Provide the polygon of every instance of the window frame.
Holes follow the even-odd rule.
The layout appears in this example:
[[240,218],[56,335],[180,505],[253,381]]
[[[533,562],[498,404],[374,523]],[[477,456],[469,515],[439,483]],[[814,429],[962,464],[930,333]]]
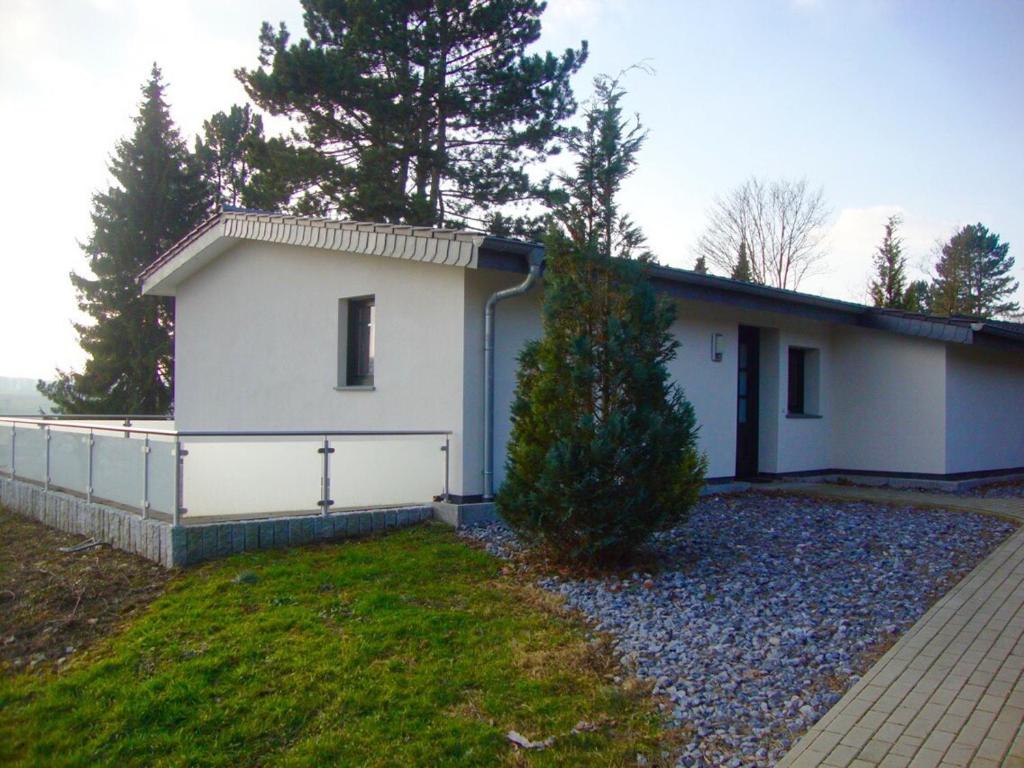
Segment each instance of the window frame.
[[[336,389],[372,390],[375,386],[376,328],[376,295],[363,295],[340,299],[338,310],[338,378]],[[362,315],[368,309],[368,315]]]
[[807,381],[806,377],[807,369],[807,349],[800,347],[790,346],[788,350],[787,371],[787,415],[807,415]]
[[797,345],[789,345],[787,349],[786,370],[787,370],[786,417],[796,419],[822,419],[822,357],[820,348]]

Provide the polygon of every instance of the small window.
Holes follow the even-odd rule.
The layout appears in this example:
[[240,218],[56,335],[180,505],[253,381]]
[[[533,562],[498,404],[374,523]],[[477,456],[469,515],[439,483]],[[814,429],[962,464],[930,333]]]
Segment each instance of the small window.
[[805,414],[805,389],[806,349],[789,347],[788,376],[788,413],[793,414]]
[[339,336],[343,343],[343,348],[339,350],[339,386],[374,386],[375,338],[375,300],[372,296],[343,300],[339,301]]
[[820,412],[819,403],[819,350],[810,348],[788,347],[788,386],[787,411],[790,416],[818,416]]

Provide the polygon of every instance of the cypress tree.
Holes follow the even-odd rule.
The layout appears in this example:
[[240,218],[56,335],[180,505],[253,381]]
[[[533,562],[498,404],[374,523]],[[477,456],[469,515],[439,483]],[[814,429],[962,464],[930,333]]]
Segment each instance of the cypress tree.
[[886,223],[882,244],[877,248],[874,257],[876,276],[871,282],[870,291],[874,306],[879,307],[907,309],[905,294],[906,289],[905,266],[905,258],[902,254],[902,242],[896,233],[898,226],[903,222],[898,215],[891,215]]
[[646,237],[628,215],[621,212],[618,199],[622,183],[635,172],[636,157],[647,136],[638,119],[632,124],[624,118],[621,103],[625,93],[618,80],[603,75],[594,79],[594,95],[585,110],[583,127],[568,130],[566,141],[567,149],[576,156],[572,174],[559,174],[561,193],[556,199],[555,215],[578,249],[594,248],[601,256],[655,261],[646,244]]
[[1009,244],[1001,242],[999,236],[979,223],[965,226],[953,235],[947,244],[943,246],[930,291],[932,312],[947,315],[963,315],[983,318],[1013,314],[1020,311],[1019,303],[1010,298],[1020,286],[1010,273],[1016,260],[1008,255]]
[[745,241],[741,241],[736,264],[731,275],[731,279],[749,282],[754,282],[750,262],[748,255],[747,246]]
[[75,325],[81,346],[89,356],[82,373],[58,371],[56,380],[39,388],[65,413],[167,413],[173,402],[173,299],[141,295],[136,279],[142,269],[202,220],[209,210],[209,189],[200,176],[198,166],[173,124],[164,97],[164,86],[159,68],[154,63],[149,80],[142,89],[143,99],[132,136],[118,143],[108,168],[115,184],[93,197],[93,233],[83,247],[92,275],[71,274],[80,307],[94,322]]
[[[293,176],[276,191],[288,193],[296,210],[337,210],[355,219],[436,226],[482,220],[494,208],[540,197],[542,188],[528,177],[528,166],[557,151],[562,122],[575,111],[569,79],[586,59],[586,45],[559,55],[526,53],[539,38],[544,3],[537,0],[450,0],[446,2],[339,0],[302,0],[307,38],[290,44],[288,29],[262,25],[260,68],[237,72],[247,91],[260,108],[297,121],[296,140],[275,145],[280,155],[275,167]],[[285,160],[290,151],[295,163]]]
[[670,378],[667,366],[679,346],[669,330],[674,319],[674,303],[656,295],[644,272],[651,259],[639,228],[619,212],[614,192],[633,166],[643,135],[616,130],[622,93],[613,80],[605,80],[587,111],[585,127],[577,139],[577,175],[546,239],[547,256],[544,288],[543,337],[527,345],[520,357],[505,481],[496,498],[501,515],[525,538],[540,545],[558,559],[594,566],[625,560],[654,532],[683,522],[703,482],[705,463],[696,446],[697,425],[693,409]]

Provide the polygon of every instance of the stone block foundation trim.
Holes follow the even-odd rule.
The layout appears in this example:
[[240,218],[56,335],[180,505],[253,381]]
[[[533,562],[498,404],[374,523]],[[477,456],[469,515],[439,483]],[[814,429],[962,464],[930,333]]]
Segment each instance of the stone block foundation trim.
[[94,538],[109,545],[170,567],[173,563],[171,529],[169,525],[158,520],[144,519],[137,515],[98,503],[90,503],[79,497],[45,489],[33,484],[0,477],[0,506],[64,532]]
[[410,507],[371,509],[361,511],[267,519],[238,520],[174,527],[164,521],[142,518],[136,514],[55,491],[48,491],[36,485],[0,477],[0,506],[67,533],[95,538],[113,547],[138,555],[167,567],[181,567],[241,552],[300,545],[321,541],[355,537],[379,531],[407,527],[433,518],[433,508],[428,505]]

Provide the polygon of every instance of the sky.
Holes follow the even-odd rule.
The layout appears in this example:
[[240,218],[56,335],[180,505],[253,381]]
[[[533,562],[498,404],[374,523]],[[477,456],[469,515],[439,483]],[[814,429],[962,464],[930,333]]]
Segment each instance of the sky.
[[[826,234],[827,254],[820,273],[805,280],[800,289],[847,300],[865,301],[873,251],[888,215],[899,213],[912,278],[927,276],[937,246],[958,226],[980,221],[1002,237],[1019,260],[1014,275],[1024,283],[1024,20],[1024,0],[886,2],[876,0],[550,0],[538,49],[559,51],[587,39],[592,55],[573,83],[579,99],[588,97],[593,77],[646,63],[654,74],[631,71],[625,76],[626,108],[638,114],[649,132],[636,172],[623,189],[622,205],[643,228],[662,264],[689,268],[711,204],[750,177],[800,179],[823,188],[831,212]],[[285,21],[296,38],[302,31],[300,0],[177,0],[170,4],[141,0],[0,0],[0,220],[5,235],[0,250],[0,375],[51,378],[55,369],[80,369],[85,360],[71,322],[80,319],[68,274],[88,270],[78,244],[89,237],[91,196],[111,183],[106,166],[117,141],[130,134],[143,83],[154,60],[163,68],[172,116],[190,143],[208,115],[246,100],[233,70],[256,65],[260,23]]]

